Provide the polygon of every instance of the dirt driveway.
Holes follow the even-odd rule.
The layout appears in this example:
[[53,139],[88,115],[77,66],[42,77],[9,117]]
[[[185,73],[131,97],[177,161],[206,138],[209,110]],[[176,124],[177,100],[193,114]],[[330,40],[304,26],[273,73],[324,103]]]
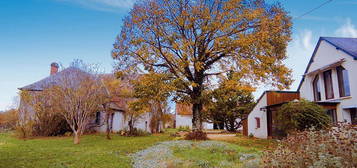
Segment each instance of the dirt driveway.
[[211,140],[229,140],[227,141],[231,140],[234,140],[236,136],[236,134],[207,134],[207,137]]

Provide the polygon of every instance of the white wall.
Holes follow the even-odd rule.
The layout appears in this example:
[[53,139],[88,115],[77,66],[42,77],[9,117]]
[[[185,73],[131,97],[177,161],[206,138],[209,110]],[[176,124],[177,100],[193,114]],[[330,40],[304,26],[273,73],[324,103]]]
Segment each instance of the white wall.
[[146,113],[137,121],[136,122],[134,126],[136,128],[150,132],[150,128],[149,126],[150,120],[151,118],[150,113]]
[[180,115],[176,114],[176,128],[180,127],[184,127],[187,126],[191,128],[192,128],[192,116],[190,115]]
[[115,132],[117,132],[123,129],[124,127],[124,117],[123,112],[115,112],[113,118],[113,123],[112,130]]
[[[341,64],[348,72],[351,92],[351,96],[347,97],[341,98],[339,94],[339,87],[337,78],[337,74],[335,69],[332,70],[333,85],[334,95],[334,99],[329,101],[337,101],[341,102],[337,107],[336,111],[337,113],[337,117],[338,121],[344,121],[351,122],[350,114],[348,110],[344,110],[343,107],[352,106],[357,106],[357,60],[354,60],[352,56],[348,55],[341,50],[337,50],[334,46],[323,40],[320,45],[316,52],[315,57],[310,67],[308,72],[311,72],[315,70],[336,62],[344,58],[347,61]],[[301,97],[314,102],[314,97],[313,93],[312,82],[315,76],[306,76],[305,80],[302,84],[300,91]],[[322,101],[326,101],[325,96],[325,90],[324,86],[323,77],[320,73],[320,81],[321,95]]]
[[[266,138],[268,137],[267,126],[267,117],[266,112],[261,110],[261,108],[267,106],[267,97],[265,92],[264,91],[263,96],[256,105],[251,112],[248,117],[248,135],[252,134],[255,136],[253,137],[262,138]],[[256,128],[256,117],[260,118],[260,128]]]
[[[180,115],[176,114],[176,128],[188,126],[188,127],[192,128],[192,115]],[[203,123],[203,128],[206,129],[213,129],[213,123],[211,123],[203,122],[202,125]]]
[[[124,129],[128,129],[128,121],[125,121],[124,117],[124,113],[118,111],[114,113],[113,120],[113,125],[112,130],[115,132],[117,132]],[[134,127],[136,128],[150,132],[149,124],[150,122],[151,117],[149,113],[145,113],[135,124]],[[102,125],[98,128],[97,129],[98,132],[105,132],[106,130],[105,117],[105,113],[102,112],[101,115],[101,123]]]

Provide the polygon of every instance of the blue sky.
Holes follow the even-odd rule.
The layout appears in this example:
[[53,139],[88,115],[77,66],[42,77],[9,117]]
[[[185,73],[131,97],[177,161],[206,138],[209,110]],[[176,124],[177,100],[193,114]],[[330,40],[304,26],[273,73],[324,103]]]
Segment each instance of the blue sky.
[[[58,62],[66,66],[75,59],[81,59],[88,63],[100,64],[106,72],[112,72],[113,62],[110,56],[112,45],[116,36],[120,31],[122,20],[127,14],[133,4],[133,0],[0,0],[0,111],[9,108],[18,92],[17,88],[30,84],[49,75],[50,62]],[[291,89],[296,89],[319,36],[332,36],[357,37],[357,0],[335,0],[301,18],[293,19],[293,39],[288,48],[289,59],[285,63],[294,70],[294,79],[296,80]],[[327,0],[269,0],[269,2],[280,1],[292,17],[297,17],[321,4]],[[258,96],[265,87],[261,87],[254,95]]]

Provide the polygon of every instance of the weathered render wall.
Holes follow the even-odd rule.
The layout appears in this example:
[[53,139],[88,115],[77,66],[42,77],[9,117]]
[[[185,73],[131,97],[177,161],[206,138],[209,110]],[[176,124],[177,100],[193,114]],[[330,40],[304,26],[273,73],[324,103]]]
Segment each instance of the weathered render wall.
[[[125,113],[121,112],[118,111],[114,113],[113,120],[112,131],[117,132],[121,130],[128,129],[128,121],[125,121],[124,114]],[[150,128],[149,126],[150,120],[151,118],[149,113],[146,113],[136,122],[134,127],[136,128],[150,132]],[[96,130],[100,132],[105,132],[107,127],[105,123],[105,113],[101,113],[101,122],[100,120],[101,126]]]
[[[180,127],[180,126],[182,127],[189,126],[187,127],[192,128],[192,115],[180,115],[176,114],[176,128]],[[213,129],[213,124],[211,123],[203,122],[202,125],[203,123],[203,128],[206,129]]]
[[176,125],[177,129],[179,127],[183,127],[187,126],[191,128],[192,128],[192,116],[190,115],[180,115],[176,114]]
[[[350,86],[351,96],[345,97],[340,97],[339,91],[339,87],[337,77],[337,73],[335,68],[332,69],[333,88],[334,94],[334,99],[326,100],[325,93],[325,89],[322,72],[319,75],[319,85],[321,89],[321,101],[338,101],[341,103],[337,107],[336,111],[337,113],[337,121],[344,121],[351,122],[350,114],[348,110],[344,110],[343,108],[351,106],[357,106],[357,60],[355,60],[349,55],[342,51],[337,49],[334,46],[323,40],[322,40],[319,47],[316,52],[315,57],[309,69],[308,73],[323,67],[341,60],[342,59],[347,60],[341,64],[348,71]],[[309,76],[307,75],[300,88],[301,97],[311,101],[314,101],[313,89],[312,82],[315,76]]]
[[[267,106],[267,94],[265,93],[263,93],[263,95],[259,101],[253,109],[251,113],[249,114],[248,119],[248,135],[252,134],[256,137],[261,138],[266,138],[268,137],[267,126],[267,116],[265,111],[261,110],[261,108]],[[260,118],[260,128],[256,128],[256,117]]]

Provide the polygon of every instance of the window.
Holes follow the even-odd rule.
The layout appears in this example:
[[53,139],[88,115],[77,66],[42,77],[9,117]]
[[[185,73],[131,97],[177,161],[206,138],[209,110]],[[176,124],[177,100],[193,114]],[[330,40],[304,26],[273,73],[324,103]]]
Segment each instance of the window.
[[334,109],[330,109],[326,111],[326,114],[329,115],[332,122],[333,123],[337,123],[337,117],[336,110]]
[[257,117],[255,118],[256,122],[256,128],[260,128],[260,118]]
[[321,92],[319,82],[319,77],[317,74],[313,81],[313,85],[314,99],[316,101],[320,101],[321,99]]
[[350,88],[348,75],[348,71],[344,68],[341,66],[340,66],[336,68],[337,72],[339,88],[339,91],[340,97],[350,96],[351,95],[350,92]]
[[96,118],[95,123],[99,125],[100,123],[101,113],[99,112],[96,113]]
[[323,74],[325,87],[325,93],[326,99],[333,99],[334,97],[333,89],[332,78],[331,74],[332,72],[331,70],[327,70],[329,71],[325,71]]

